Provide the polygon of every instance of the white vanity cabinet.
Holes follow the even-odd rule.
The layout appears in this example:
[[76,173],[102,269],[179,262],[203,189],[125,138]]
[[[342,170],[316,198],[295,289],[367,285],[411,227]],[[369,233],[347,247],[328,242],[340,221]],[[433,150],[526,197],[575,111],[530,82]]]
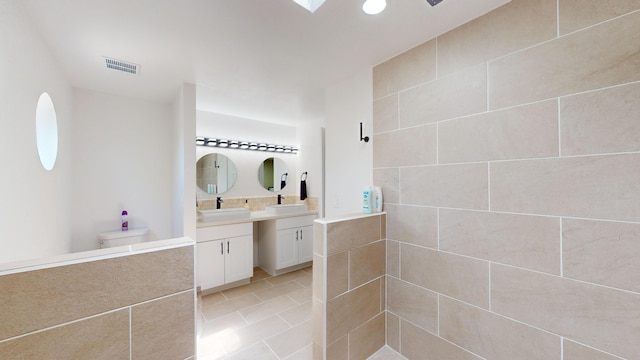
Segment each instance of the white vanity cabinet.
[[259,263],[261,268],[272,275],[278,275],[286,272],[289,270],[295,270],[296,266],[312,261],[313,257],[313,222],[317,216],[314,215],[307,215],[271,220],[261,221],[259,225]]
[[236,224],[198,228],[196,234],[196,282],[202,291],[253,277],[253,223]]

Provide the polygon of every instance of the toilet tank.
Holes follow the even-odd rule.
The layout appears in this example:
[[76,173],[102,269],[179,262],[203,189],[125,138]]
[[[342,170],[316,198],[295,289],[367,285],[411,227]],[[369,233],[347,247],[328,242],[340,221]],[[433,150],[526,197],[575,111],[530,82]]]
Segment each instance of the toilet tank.
[[148,228],[137,228],[135,229],[130,229],[127,231],[118,231],[106,232],[98,234],[98,242],[99,248],[107,248],[111,247],[120,246],[130,245],[147,241],[148,235]]

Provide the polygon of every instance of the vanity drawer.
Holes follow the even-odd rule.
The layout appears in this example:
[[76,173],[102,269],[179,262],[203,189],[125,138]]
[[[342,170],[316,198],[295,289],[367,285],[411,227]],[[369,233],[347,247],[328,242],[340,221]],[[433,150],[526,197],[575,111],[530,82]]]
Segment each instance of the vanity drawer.
[[307,216],[302,216],[282,218],[276,220],[276,230],[284,229],[293,228],[312,225],[314,221],[317,217],[316,215],[305,215]]
[[253,234],[253,222],[244,223],[225,225],[196,228],[196,241],[198,242],[229,238]]

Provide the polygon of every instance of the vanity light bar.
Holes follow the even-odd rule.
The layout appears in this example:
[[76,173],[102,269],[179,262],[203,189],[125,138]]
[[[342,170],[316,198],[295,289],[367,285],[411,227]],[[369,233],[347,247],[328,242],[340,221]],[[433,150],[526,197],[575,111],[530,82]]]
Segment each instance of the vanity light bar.
[[199,146],[217,147],[248,150],[274,152],[289,153],[295,154],[300,150],[296,147],[284,145],[278,145],[263,143],[244,141],[200,137],[196,137],[196,145]]

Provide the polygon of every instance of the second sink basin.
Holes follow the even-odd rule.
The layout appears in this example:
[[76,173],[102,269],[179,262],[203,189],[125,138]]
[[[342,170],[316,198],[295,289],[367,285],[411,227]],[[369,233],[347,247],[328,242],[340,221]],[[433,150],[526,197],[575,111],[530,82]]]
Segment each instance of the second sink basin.
[[268,214],[277,215],[289,214],[306,212],[307,208],[306,204],[283,204],[279,205],[269,205],[265,206],[265,210]]
[[227,209],[198,210],[199,215],[203,221],[224,221],[245,219],[249,219],[251,214],[249,210],[244,208],[231,208]]

